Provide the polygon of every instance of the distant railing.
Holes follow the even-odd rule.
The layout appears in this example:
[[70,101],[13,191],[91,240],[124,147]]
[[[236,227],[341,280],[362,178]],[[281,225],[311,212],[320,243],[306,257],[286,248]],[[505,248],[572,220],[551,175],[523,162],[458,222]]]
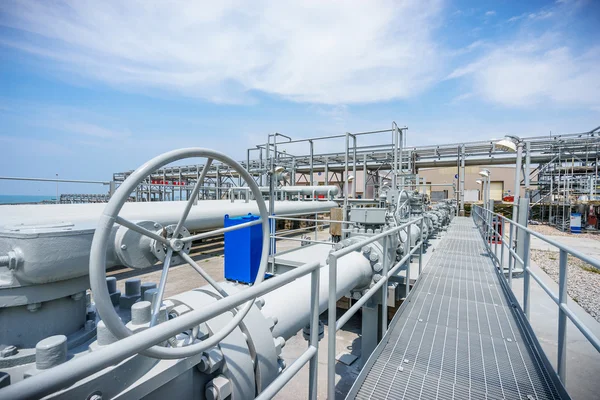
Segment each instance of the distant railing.
[[[567,278],[568,274],[567,263],[569,254],[583,261],[600,270],[600,261],[546,237],[524,226],[480,206],[474,206],[472,210],[472,216],[496,265],[504,272],[505,249],[507,249],[508,261],[508,272],[505,278],[512,291],[512,278],[517,262],[521,265],[524,279],[523,308],[525,316],[529,321],[530,315],[530,278],[534,279],[552,300],[557,304],[559,313],[558,330],[558,346],[557,373],[562,382],[566,384],[567,317],[574,324],[599,353],[600,351],[600,340],[575,314],[567,305]],[[559,294],[555,294],[530,267],[530,241],[532,235],[549,244],[558,248],[560,252],[559,263]],[[514,249],[513,239],[523,234],[522,249]],[[506,223],[510,224],[508,243],[503,233],[503,228]],[[498,256],[498,246],[500,242],[500,256]],[[494,241],[494,248],[491,247]]]

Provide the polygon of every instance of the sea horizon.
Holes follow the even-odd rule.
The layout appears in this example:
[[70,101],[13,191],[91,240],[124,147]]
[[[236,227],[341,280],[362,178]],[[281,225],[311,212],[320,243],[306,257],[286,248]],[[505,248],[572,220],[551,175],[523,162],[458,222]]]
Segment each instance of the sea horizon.
[[0,195],[0,204],[14,204],[35,203],[39,203],[45,201],[56,201],[56,196],[48,195]]

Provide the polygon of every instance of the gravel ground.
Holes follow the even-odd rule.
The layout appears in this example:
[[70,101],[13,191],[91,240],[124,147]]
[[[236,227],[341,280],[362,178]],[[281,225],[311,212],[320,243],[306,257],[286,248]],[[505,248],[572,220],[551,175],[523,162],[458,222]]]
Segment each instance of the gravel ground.
[[594,239],[600,241],[600,233],[596,234],[592,233],[588,233],[574,234],[567,232],[563,232],[551,226],[547,225],[534,225],[530,224],[528,228],[532,229],[532,230],[545,235],[558,236],[566,236],[587,238]]
[[[593,317],[600,323],[600,271],[592,267],[588,264],[578,259],[569,256],[568,263],[568,277],[567,288],[569,296],[575,301]],[[559,254],[551,251],[535,250],[531,250],[531,259],[555,281],[558,283],[559,279]]]

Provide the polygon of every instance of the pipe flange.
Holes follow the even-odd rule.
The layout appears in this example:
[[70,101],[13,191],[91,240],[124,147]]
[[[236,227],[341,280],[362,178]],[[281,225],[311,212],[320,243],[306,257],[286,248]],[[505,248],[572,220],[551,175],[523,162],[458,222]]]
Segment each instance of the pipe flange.
[[[158,257],[154,251],[152,239],[124,226],[120,226],[115,235],[115,241],[114,246],[116,254],[121,263],[128,267],[136,269],[142,269],[151,267],[155,265]],[[163,226],[153,221],[140,221],[135,224],[149,230],[161,232]]]
[[[189,255],[192,244],[191,242],[183,242],[181,239],[188,237],[191,235],[187,228],[183,226],[181,227],[177,238],[173,238],[173,233],[176,227],[174,223],[156,231],[157,234],[169,240],[174,251],[182,251]],[[154,240],[151,247],[151,250],[155,257],[162,261],[166,258],[167,249],[165,245]],[[182,262],[182,258],[179,256],[174,256],[172,263],[177,264]]]

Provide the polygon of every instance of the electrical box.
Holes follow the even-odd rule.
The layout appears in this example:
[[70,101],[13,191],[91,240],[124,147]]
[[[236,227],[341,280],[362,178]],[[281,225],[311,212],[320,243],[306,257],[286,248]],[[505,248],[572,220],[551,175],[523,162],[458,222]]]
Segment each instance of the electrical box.
[[[225,279],[244,283],[253,283],[257,275],[262,251],[262,225],[259,224],[224,233],[224,275]],[[229,215],[225,215],[224,220],[224,228],[228,227],[238,225],[259,219],[259,216],[248,214],[247,216],[235,217],[229,217]]]
[[350,222],[353,222],[363,224],[379,224],[377,225],[385,224],[386,220],[386,213],[387,209],[383,208],[352,208],[350,215]]
[[571,213],[570,220],[570,229],[571,233],[573,233],[577,234],[581,233],[581,214],[579,213]]

